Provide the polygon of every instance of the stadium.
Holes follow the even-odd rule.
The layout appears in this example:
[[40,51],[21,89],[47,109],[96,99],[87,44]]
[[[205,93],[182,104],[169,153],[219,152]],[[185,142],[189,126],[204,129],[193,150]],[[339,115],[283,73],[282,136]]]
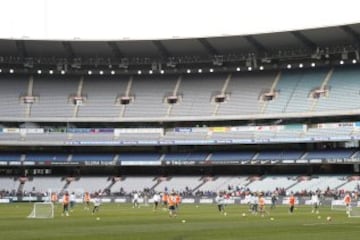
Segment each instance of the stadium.
[[[358,193],[360,189],[360,44],[360,23],[324,27],[241,35],[180,38],[104,40],[30,39],[0,38],[0,201],[1,217],[0,230],[9,239],[62,239],[66,238],[85,239],[151,239],[234,239],[241,235],[244,239],[283,239],[291,237],[297,239],[323,237],[330,239],[353,239],[358,235],[359,211]],[[168,214],[166,206],[158,210],[153,207],[155,193],[162,195],[175,193],[183,200],[176,216]],[[263,197],[267,207],[264,215],[248,208],[253,204],[248,197],[254,194]],[[97,212],[82,206],[85,193],[90,193],[92,199],[102,199]],[[63,207],[67,193],[74,194],[75,207],[64,215]],[[225,212],[219,216],[216,207],[219,195],[224,198]],[[293,194],[296,198],[295,214],[288,212],[288,200]],[[320,196],[314,212],[312,199],[313,195]],[[272,196],[276,196],[276,205],[270,207]],[[351,198],[350,204],[342,201],[348,194]],[[53,193],[59,198],[53,202]]]

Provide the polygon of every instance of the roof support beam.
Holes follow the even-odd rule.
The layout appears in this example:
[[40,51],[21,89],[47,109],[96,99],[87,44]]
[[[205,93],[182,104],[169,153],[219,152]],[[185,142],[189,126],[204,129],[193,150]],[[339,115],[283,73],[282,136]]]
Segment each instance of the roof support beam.
[[252,45],[254,46],[257,52],[267,52],[267,49],[258,41],[252,36],[245,36],[244,38]]
[[219,52],[211,45],[207,39],[203,38],[199,38],[197,39],[206,50],[209,54],[209,55],[216,56],[214,55],[219,55]]
[[113,53],[116,58],[120,59],[124,57],[124,55],[121,51],[116,43],[117,42],[109,42],[111,41],[107,42],[108,45],[111,49]]
[[27,58],[28,56],[28,55],[25,45],[24,41],[20,40],[16,40],[15,44],[16,44],[17,51],[19,55],[20,56],[24,58]]
[[68,56],[68,58],[73,59],[75,58],[75,53],[72,46],[71,47],[71,43],[66,41],[63,41],[62,44]]
[[314,50],[318,48],[317,44],[312,41],[308,38],[302,33],[299,31],[291,31],[291,35],[292,34],[301,42],[307,47],[310,49]]
[[170,57],[170,53],[169,52],[166,48],[162,43],[162,42],[158,40],[155,40],[151,42],[153,42],[153,43],[156,47],[159,52],[161,57],[164,59],[168,59]]
[[360,34],[355,31],[349,26],[341,26],[340,28],[346,33],[353,38],[353,39],[359,43],[360,41]]

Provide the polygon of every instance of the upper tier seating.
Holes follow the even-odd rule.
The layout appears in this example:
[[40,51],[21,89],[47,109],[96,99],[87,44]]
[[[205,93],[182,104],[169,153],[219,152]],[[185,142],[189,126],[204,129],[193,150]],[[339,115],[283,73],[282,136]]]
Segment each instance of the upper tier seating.
[[[36,76],[32,77],[25,75],[0,77],[0,92],[1,100],[0,107],[1,117],[8,119],[17,118],[33,119],[38,118],[80,118],[85,120],[89,118],[112,119],[127,119],[131,120],[152,118],[205,117],[223,116],[227,117],[241,115],[245,117],[250,114],[285,114],[321,112],[356,110],[360,105],[359,83],[360,69],[356,66],[351,67],[321,68],[276,71],[221,73],[213,73],[173,75],[105,76]],[[265,100],[263,96],[267,93],[274,94],[272,99]],[[167,97],[177,97],[176,103],[169,103]],[[130,99],[128,104],[120,103],[123,96]],[[216,96],[224,96],[223,102],[215,102]],[[29,96],[34,98],[28,103],[23,99]],[[73,98],[82,98],[78,105]],[[318,97],[314,97],[317,90],[321,92]]]

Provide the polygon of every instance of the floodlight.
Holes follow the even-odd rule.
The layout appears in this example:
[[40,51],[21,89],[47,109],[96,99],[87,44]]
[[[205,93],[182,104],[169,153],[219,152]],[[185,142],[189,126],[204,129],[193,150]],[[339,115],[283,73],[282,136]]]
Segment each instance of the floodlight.
[[300,63],[299,66],[299,68],[303,68],[303,63]]
[[[354,58],[352,61],[353,64],[356,64],[357,62],[356,58],[355,60]],[[1,72],[1,71],[0,70],[0,72]]]
[[164,70],[160,70],[160,73],[163,74],[166,72]]
[[38,71],[37,69],[37,74],[39,74],[39,76],[42,72],[43,71],[39,69]]
[[287,64],[287,69],[291,69],[292,67],[292,65],[291,64]]
[[315,62],[312,62],[311,65],[311,67],[315,67],[316,66]]
[[99,72],[100,75],[103,75],[104,73],[103,69],[102,71],[101,69]]
[[188,70],[186,71],[188,74],[192,72],[191,71],[190,69],[186,69]]
[[149,70],[149,74],[153,74],[153,71],[151,70]]
[[53,70],[49,70],[49,74],[53,75],[52,74],[55,72]]
[[92,71],[90,69],[88,72],[88,75],[92,75]]
[[239,72],[241,70],[240,67],[237,67],[236,70],[237,71]]
[[65,74],[65,70],[61,70],[60,74],[61,72],[61,75],[63,75]]
[[211,73],[215,71],[213,70],[215,69],[211,68],[209,70]]
[[259,68],[261,71],[265,69],[263,68],[265,67],[261,66]]
[[252,71],[252,67],[250,65],[248,68],[248,71]]
[[10,69],[9,72],[9,73],[13,74],[14,73],[14,69]]
[[138,75],[141,75],[143,73],[141,72],[143,71],[139,70],[137,71]]
[[202,73],[202,69],[198,69],[198,73]]
[[115,71],[113,69],[111,72],[111,75],[114,75],[115,73]]

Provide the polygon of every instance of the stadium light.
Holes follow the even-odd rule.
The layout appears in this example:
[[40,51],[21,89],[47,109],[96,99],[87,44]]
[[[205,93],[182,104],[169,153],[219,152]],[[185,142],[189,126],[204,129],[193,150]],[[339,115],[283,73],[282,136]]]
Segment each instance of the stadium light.
[[14,72],[14,69],[10,69],[9,72],[11,74],[15,73]]
[[92,71],[90,69],[88,72],[88,75],[92,75]]
[[103,69],[102,71],[101,69],[99,72],[100,75],[103,75],[104,73]]
[[49,74],[51,75],[55,72],[53,70],[49,70]]
[[198,73],[202,73],[202,69],[198,69]]
[[287,64],[287,69],[291,69],[292,67],[292,65],[291,64]]
[[211,68],[209,70],[211,73],[215,71],[213,70],[215,69]]
[[299,68],[303,68],[303,63],[300,63],[299,66]]
[[42,72],[43,71],[39,69],[38,71],[37,69],[37,74],[39,74],[39,76]]
[[345,63],[343,62],[345,61],[341,60],[339,61],[340,65],[343,65]]
[[240,67],[238,67],[237,66],[236,71],[240,72],[238,71],[241,71]]
[[141,75],[143,73],[141,72],[143,71],[139,70],[137,71],[138,75]]
[[[353,64],[356,64],[357,62],[356,58],[355,60],[354,58],[352,61]],[[0,72],[1,72],[1,71],[0,70]]]
[[261,71],[264,70],[264,66],[260,66],[259,68]]
[[149,70],[149,74],[153,74],[153,71],[151,70]]
[[248,68],[248,71],[252,71],[252,67],[250,65]]
[[0,69],[0,73],[2,73],[2,69]]
[[160,73],[163,74],[166,72],[164,70],[160,70]]
[[115,75],[115,71],[113,69],[111,72],[111,75]]
[[311,67],[315,67],[316,66],[315,62],[312,62],[311,65]]
[[60,74],[61,72],[61,75],[65,75],[66,71],[65,73],[65,70],[61,70]]
[[191,73],[191,70],[189,69],[188,68],[186,72],[189,74]]

